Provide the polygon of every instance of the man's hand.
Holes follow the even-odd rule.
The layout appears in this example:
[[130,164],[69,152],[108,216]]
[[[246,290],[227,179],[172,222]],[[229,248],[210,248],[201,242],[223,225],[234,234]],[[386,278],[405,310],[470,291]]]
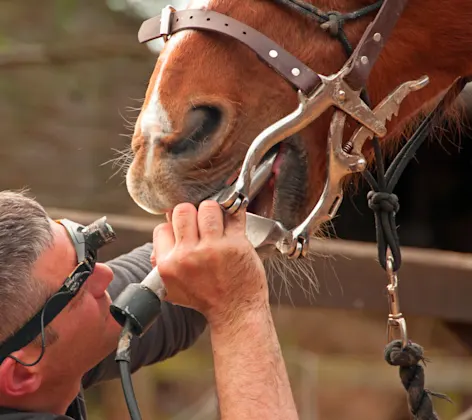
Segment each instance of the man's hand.
[[154,233],[154,257],[167,290],[167,299],[171,302],[196,309],[206,317],[209,323],[215,368],[215,375],[221,420],[297,420],[298,417],[282,355],[270,311],[267,282],[262,263],[245,234],[246,212],[234,215],[224,215],[218,203],[209,200],[200,204],[198,212],[191,204],[181,204],[175,208],[168,223],[158,226]]
[[176,206],[168,222],[156,227],[154,233],[154,257],[167,290],[167,300],[179,305],[193,308],[204,314],[210,323],[230,322],[235,308],[239,311],[267,304],[268,298],[267,281],[262,263],[251,243],[247,239],[245,232],[246,214],[242,212],[235,215],[225,215],[216,201],[205,201],[200,204],[198,211],[193,205],[187,203]]

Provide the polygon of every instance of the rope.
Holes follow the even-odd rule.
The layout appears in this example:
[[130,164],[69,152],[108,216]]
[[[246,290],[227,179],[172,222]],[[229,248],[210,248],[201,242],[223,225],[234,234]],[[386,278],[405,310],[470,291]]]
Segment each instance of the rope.
[[[463,89],[469,80],[460,77],[451,87],[436,108],[425,118],[412,137],[402,148],[386,172],[379,140],[375,135],[372,141],[377,169],[377,179],[367,170],[361,172],[371,188],[367,196],[369,208],[374,212],[379,263],[388,274],[393,275],[401,268],[401,252],[395,217],[400,208],[398,196],[392,193],[401,175],[427,137],[435,121],[442,116],[446,107]],[[394,340],[387,344],[385,351],[385,359],[390,365],[399,366],[400,377],[407,394],[408,405],[415,420],[440,420],[433,408],[431,396],[439,397],[450,401],[446,395],[434,393],[424,388],[425,376],[423,367],[418,363],[425,362],[422,347],[410,341],[406,342],[406,331],[402,330],[402,340]],[[385,0],[380,0],[373,4],[351,13],[342,13],[335,11],[324,12],[312,5],[300,0],[275,0],[275,1],[317,21],[321,28],[340,41],[347,55],[352,56],[353,49],[343,29],[344,23],[364,16],[380,8]],[[371,103],[367,93],[364,88],[361,94],[362,100],[372,109]],[[387,260],[388,250],[391,255],[391,265],[387,266]],[[398,294],[395,287],[394,294]]]
[[[424,142],[433,126],[437,122],[443,117],[446,107],[463,89],[468,82],[468,78],[459,78],[449,89],[438,105],[422,122],[411,138],[402,148],[386,172],[384,166],[380,143],[377,137],[373,138],[373,144],[378,177],[377,181],[368,169],[363,172],[364,177],[372,189],[367,195],[369,208],[373,209],[375,220],[379,263],[386,271],[386,254],[389,247],[393,257],[393,271],[397,272],[400,268],[402,263],[399,237],[395,221],[395,217],[399,209],[399,203],[398,198],[393,192],[403,172],[410,161],[414,158],[417,151]],[[366,94],[366,102],[370,107],[370,102]]]
[[302,0],[274,0],[275,2],[283,5],[305,16],[315,20],[319,24],[321,28],[333,37],[339,40],[343,46],[349,57],[352,53],[353,49],[343,29],[345,22],[358,19],[367,15],[379,9],[385,0],[379,0],[372,4],[352,12],[342,13],[335,11],[324,12],[320,9]]
[[441,394],[425,389],[425,379],[424,368],[420,365],[421,361],[424,365],[426,361],[423,355],[423,348],[417,344],[413,343],[409,343],[403,350],[401,340],[394,340],[386,346],[384,355],[386,362],[393,366],[399,366],[399,372],[401,381],[407,393],[407,398],[409,409],[415,420],[440,420],[433,407],[432,396],[440,398],[452,402],[446,395]]
[[[435,109],[426,117],[411,138],[402,148],[386,172],[385,172],[379,140],[375,136],[373,143],[378,175],[377,181],[367,169],[364,173],[364,177],[373,189],[367,195],[369,208],[374,212],[379,263],[387,271],[386,263],[387,250],[390,249],[393,260],[393,271],[397,272],[401,265],[401,258],[400,243],[394,216],[399,212],[399,200],[393,191],[407,165],[414,157],[417,151],[427,137],[434,124],[443,116],[446,107],[463,89],[468,82],[467,78],[459,78],[451,87]],[[385,351],[385,360],[391,365],[400,367],[399,371],[402,384],[407,392],[407,399],[409,408],[415,420],[439,420],[438,416],[434,410],[431,395],[451,401],[447,396],[432,392],[424,388],[424,368],[418,364],[425,361],[422,347],[415,343],[409,342],[403,350],[401,340],[394,340],[387,345]],[[369,101],[367,95],[365,95],[367,104]]]
[[325,12],[313,5],[302,0],[275,0],[275,2],[284,5],[301,14],[315,20],[319,23],[322,24],[330,21],[330,15],[334,14],[338,16],[337,19],[341,25],[346,21],[354,20],[365,16],[376,10],[379,10],[385,0],[379,0],[372,4],[352,12],[342,14],[342,13],[334,11]]

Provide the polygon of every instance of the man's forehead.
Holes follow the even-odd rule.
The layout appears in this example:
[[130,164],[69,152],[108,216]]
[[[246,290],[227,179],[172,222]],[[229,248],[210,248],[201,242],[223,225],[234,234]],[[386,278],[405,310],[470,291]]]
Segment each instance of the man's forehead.
[[49,281],[60,286],[64,280],[72,271],[75,267],[77,263],[77,258],[75,250],[68,233],[65,227],[50,219],[53,236],[53,242],[52,246],[44,251],[40,256],[36,262],[33,269],[33,275],[38,278]]

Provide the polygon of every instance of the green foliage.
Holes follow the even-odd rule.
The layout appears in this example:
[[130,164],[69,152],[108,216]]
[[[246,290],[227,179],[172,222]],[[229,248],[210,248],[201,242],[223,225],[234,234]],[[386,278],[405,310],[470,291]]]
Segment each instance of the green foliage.
[[64,30],[72,21],[77,11],[78,5],[78,0],[54,0],[53,12],[54,14],[54,21],[56,28]]
[[0,31],[0,51],[4,50],[9,46],[10,42],[7,36],[3,34]]

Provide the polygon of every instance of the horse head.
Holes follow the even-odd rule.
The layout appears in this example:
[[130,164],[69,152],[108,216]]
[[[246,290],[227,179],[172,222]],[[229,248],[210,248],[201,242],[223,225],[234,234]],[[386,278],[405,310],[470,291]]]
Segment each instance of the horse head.
[[[147,211],[157,214],[171,210],[177,204],[185,201],[197,204],[236,180],[247,152],[256,137],[265,129],[296,110],[300,103],[300,90],[306,88],[306,95],[313,94],[313,80],[300,78],[305,70],[327,76],[335,74],[347,63],[346,42],[354,48],[360,43],[383,2],[368,0],[315,0],[304,3],[299,0],[193,0],[187,7],[188,11],[216,12],[220,30],[203,30],[188,28],[172,33],[160,54],[148,85],[144,102],[136,123],[132,143],[133,158],[126,176],[128,191],[137,204]],[[369,73],[365,86],[372,109],[404,82],[428,75],[429,84],[405,98],[396,116],[385,123],[386,132],[380,136],[384,147],[398,145],[402,133],[414,117],[432,108],[457,77],[471,74],[472,30],[462,23],[467,14],[472,19],[472,4],[466,0],[453,0],[431,7],[427,0],[402,0],[404,8]],[[292,132],[286,139],[270,150],[277,155],[272,166],[272,175],[264,188],[249,204],[248,211],[279,221],[290,230],[300,224],[309,214],[319,200],[325,185],[327,161],[327,139],[334,108],[327,105],[316,119]],[[359,122],[349,114],[341,137],[344,145],[359,127]],[[198,19],[210,21],[216,16],[190,13],[174,16],[173,25],[179,25],[179,19]],[[238,35],[228,37],[224,32],[237,21],[243,24]],[[371,143],[367,140],[361,149],[368,163],[372,158]],[[291,68],[286,63],[271,65],[283,55],[300,64]],[[258,53],[267,39],[275,43],[265,57]],[[317,10],[329,11],[330,21],[316,19]],[[366,13],[341,20],[336,18],[360,10]],[[244,42],[252,28],[260,34]],[[378,32],[368,42],[384,41]],[[149,23],[155,30],[159,35],[159,21]],[[166,21],[160,20],[161,27],[170,24],[168,15]],[[231,18],[226,22],[221,16]]]

